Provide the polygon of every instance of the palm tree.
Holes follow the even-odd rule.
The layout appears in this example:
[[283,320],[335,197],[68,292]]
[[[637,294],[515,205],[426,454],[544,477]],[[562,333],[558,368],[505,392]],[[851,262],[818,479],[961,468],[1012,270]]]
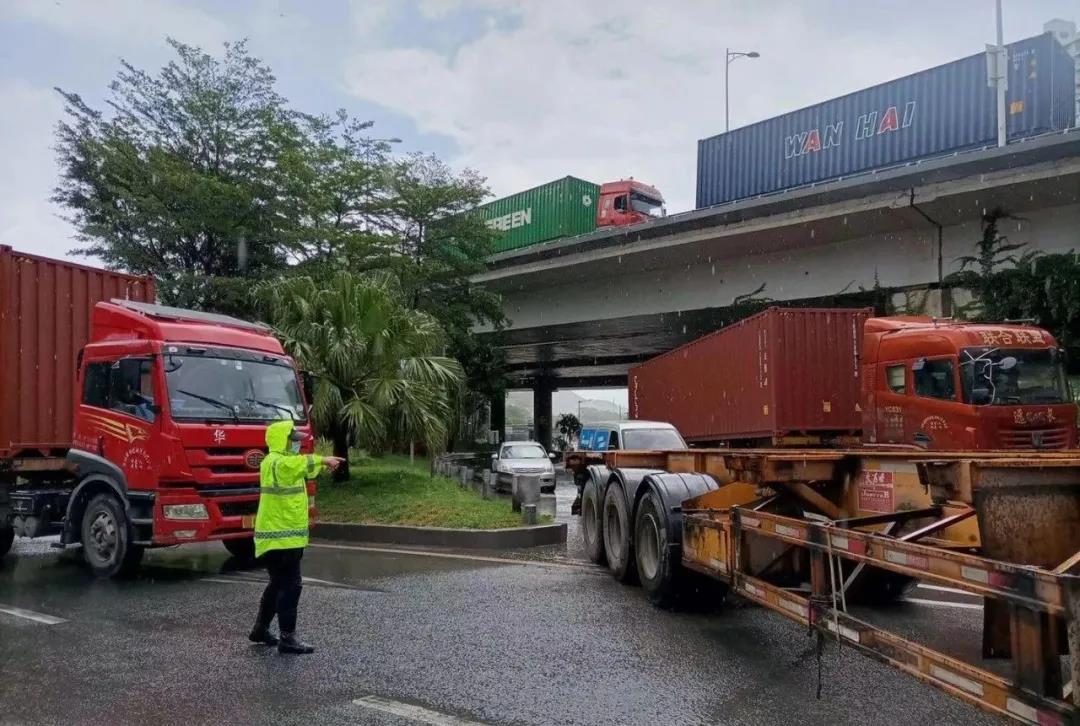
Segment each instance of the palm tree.
[[[443,349],[443,331],[432,317],[403,305],[396,282],[389,276],[360,276],[343,270],[324,282],[301,276],[264,283],[257,294],[283,344],[302,368],[316,375],[312,417],[317,428],[333,437],[334,455],[347,458],[350,443],[378,451],[390,443],[423,441],[430,452],[445,448],[453,394],[464,378],[458,361],[436,354]],[[339,481],[348,477],[347,467],[340,468],[336,476]]]

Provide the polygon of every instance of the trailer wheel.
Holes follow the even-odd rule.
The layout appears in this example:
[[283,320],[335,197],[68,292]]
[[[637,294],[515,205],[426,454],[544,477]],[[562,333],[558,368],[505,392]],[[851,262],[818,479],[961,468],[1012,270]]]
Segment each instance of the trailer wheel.
[[255,544],[253,538],[239,538],[222,540],[224,547],[233,557],[242,562],[252,562],[255,558]]
[[84,557],[94,574],[100,577],[129,576],[136,571],[143,556],[143,547],[131,543],[131,527],[121,502],[114,495],[102,493],[93,497],[84,510],[81,525],[81,535]]
[[614,483],[607,487],[602,510],[603,536],[609,571],[620,582],[629,583],[634,580],[636,574],[631,533],[632,526],[625,499],[620,485]]
[[673,549],[669,533],[664,508],[656,493],[650,489],[644,493],[639,501],[635,519],[634,531],[635,557],[638,575],[645,594],[653,604],[663,608],[670,608],[674,606],[682,591],[686,574],[679,562],[673,561]]
[[581,518],[582,536],[587,556],[594,563],[604,565],[606,561],[602,525],[602,506],[596,484],[590,479],[584,487],[581,497]]
[[14,539],[14,527],[7,525],[0,528],[0,558],[6,555],[11,549]]

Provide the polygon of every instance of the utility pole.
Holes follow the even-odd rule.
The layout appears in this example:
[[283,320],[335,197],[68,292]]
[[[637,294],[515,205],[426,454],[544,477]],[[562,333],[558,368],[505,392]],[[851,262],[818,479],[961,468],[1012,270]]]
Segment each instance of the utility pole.
[[999,147],[1005,146],[1007,142],[1007,119],[1006,96],[1008,77],[1007,67],[1008,63],[1007,53],[1003,40],[1003,29],[1002,6],[1001,0],[996,0],[996,45],[987,47],[987,58],[988,84],[996,89],[997,141]]

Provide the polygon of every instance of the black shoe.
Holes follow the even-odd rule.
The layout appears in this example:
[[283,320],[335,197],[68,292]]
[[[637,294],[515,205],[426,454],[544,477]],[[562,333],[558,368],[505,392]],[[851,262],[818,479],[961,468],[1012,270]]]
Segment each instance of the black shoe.
[[278,652],[282,654],[310,654],[316,651],[314,647],[301,641],[296,638],[295,634],[290,634],[282,633],[278,645]]
[[268,627],[257,626],[248,635],[250,642],[271,646],[278,645],[280,639],[271,632]]

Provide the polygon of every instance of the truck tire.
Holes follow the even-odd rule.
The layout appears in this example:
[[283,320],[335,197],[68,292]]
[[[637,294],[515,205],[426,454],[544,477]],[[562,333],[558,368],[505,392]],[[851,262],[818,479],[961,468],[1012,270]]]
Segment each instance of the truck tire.
[[613,483],[607,487],[604,499],[602,512],[603,536],[609,571],[620,582],[630,584],[636,575],[632,538],[632,525],[625,498],[620,485]]
[[634,553],[639,580],[648,599],[656,606],[667,609],[674,607],[682,594],[686,574],[680,562],[675,562],[673,556],[679,549],[672,546],[671,536],[681,537],[681,533],[668,533],[667,516],[657,494],[649,488],[641,497],[638,503],[634,525]]
[[[704,612],[714,611],[724,604],[728,587],[721,582],[683,567],[681,560],[682,531],[677,522],[665,508],[664,500],[656,489],[651,486],[640,496],[636,510],[634,528],[634,550],[638,577],[646,595],[653,604],[665,609],[694,610]],[[700,481],[690,480],[691,475],[681,475],[684,485],[688,485],[686,495],[696,495],[708,490],[709,481],[699,476]],[[654,486],[672,483],[654,480]]]
[[602,527],[602,505],[596,483],[590,479],[584,487],[581,497],[581,522],[582,536],[586,553],[591,562],[602,565],[606,564],[606,560]]
[[233,557],[242,562],[248,563],[254,561],[255,557],[255,545],[253,537],[249,538],[227,539],[222,541],[225,548]]
[[0,558],[6,555],[11,549],[14,539],[14,528],[8,524],[4,526],[0,526]]
[[114,495],[103,493],[94,496],[84,509],[80,531],[84,558],[92,571],[99,577],[129,576],[137,570],[144,551],[143,547],[132,544],[131,527],[121,502]]

